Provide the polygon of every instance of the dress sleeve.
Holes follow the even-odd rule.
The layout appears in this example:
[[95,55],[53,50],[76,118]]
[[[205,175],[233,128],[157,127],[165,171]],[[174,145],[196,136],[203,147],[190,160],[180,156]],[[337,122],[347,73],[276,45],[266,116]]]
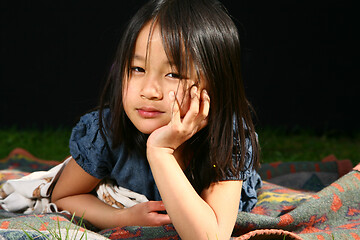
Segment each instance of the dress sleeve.
[[100,133],[99,126],[99,116],[98,111],[94,111],[83,116],[81,118],[77,125],[73,128],[69,143],[70,151],[71,155],[82,168],[88,173],[94,177],[102,179],[110,175],[112,169],[111,164],[109,151],[108,144],[103,138]]
[[[257,202],[257,194],[256,190],[262,186],[262,181],[260,176],[253,167],[253,161],[252,152],[253,150],[250,138],[247,137],[245,140],[245,156],[244,169],[239,171],[239,175],[233,175],[229,169],[228,174],[225,180],[243,180],[242,187],[241,195],[241,199],[239,205],[239,210],[247,212],[250,212],[254,207]],[[241,161],[241,153],[236,151],[236,149],[241,149],[240,146],[241,146],[240,141],[237,137],[234,137],[234,144],[232,158],[234,166],[238,165],[239,161]],[[238,136],[235,133],[234,136]]]
[[[250,176],[251,176],[253,171],[253,167],[252,160],[253,160],[252,153],[252,147],[251,140],[247,137],[245,140],[245,144],[244,155],[245,153],[244,162],[244,167],[242,171],[241,169],[237,175],[232,174],[229,168],[227,171],[228,173],[226,178],[223,180],[245,180]],[[241,152],[239,152],[235,149],[241,149],[240,145],[241,147],[240,141],[236,136],[234,133],[233,146],[232,160],[234,166],[238,166],[238,165],[241,160]]]

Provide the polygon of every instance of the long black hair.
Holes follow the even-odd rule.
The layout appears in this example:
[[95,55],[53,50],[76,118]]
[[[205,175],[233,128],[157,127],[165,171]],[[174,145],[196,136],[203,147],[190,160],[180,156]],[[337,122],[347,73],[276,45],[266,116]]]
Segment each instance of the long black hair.
[[[193,152],[193,159],[190,163],[189,170],[190,180],[197,191],[207,187],[212,183],[225,178],[229,175],[236,175],[245,170],[246,139],[250,140],[252,148],[252,166],[257,167],[259,163],[259,148],[252,118],[251,106],[246,98],[244,91],[241,72],[241,58],[239,34],[234,23],[221,3],[215,0],[151,0],[139,10],[130,21],[121,40],[102,95],[100,101],[100,119],[102,119],[104,107],[110,107],[111,117],[109,125],[105,127],[100,120],[101,129],[107,128],[111,130],[112,147],[116,147],[123,143],[130,151],[139,151],[145,154],[147,136],[136,129],[127,116],[123,107],[123,82],[130,74],[130,68],[137,37],[144,25],[148,23],[158,24],[161,30],[165,52],[181,75],[188,68],[189,58],[194,65],[199,81],[203,78],[206,82],[206,88],[210,97],[210,110],[207,126],[191,138],[188,142]],[[234,152],[240,155],[239,160],[235,165],[233,159]]]

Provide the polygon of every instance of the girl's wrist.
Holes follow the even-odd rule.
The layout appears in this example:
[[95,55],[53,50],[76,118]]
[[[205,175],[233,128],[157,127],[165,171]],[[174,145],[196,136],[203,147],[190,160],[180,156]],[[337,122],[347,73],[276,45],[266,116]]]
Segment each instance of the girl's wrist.
[[148,159],[151,158],[156,158],[165,156],[170,155],[174,156],[173,155],[174,153],[174,149],[161,147],[147,146],[146,152]]
[[112,220],[114,224],[118,227],[130,226],[131,225],[131,221],[130,221],[132,216],[130,214],[127,208],[123,208],[125,209],[115,209],[114,213],[112,217]]

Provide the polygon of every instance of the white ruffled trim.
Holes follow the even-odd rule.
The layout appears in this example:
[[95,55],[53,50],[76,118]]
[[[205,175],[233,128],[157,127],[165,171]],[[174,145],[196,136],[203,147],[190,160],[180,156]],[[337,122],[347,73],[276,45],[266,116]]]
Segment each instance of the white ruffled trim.
[[[53,203],[50,202],[52,190],[66,164],[70,161],[71,156],[62,163],[47,171],[40,171],[32,173],[19,179],[9,180],[5,182],[0,190],[0,205],[5,211],[29,214],[39,214],[59,212],[57,206]],[[143,195],[115,185],[113,181],[105,179],[99,185],[96,190],[99,199],[112,206],[118,208],[127,208],[139,203],[148,201],[148,199]]]

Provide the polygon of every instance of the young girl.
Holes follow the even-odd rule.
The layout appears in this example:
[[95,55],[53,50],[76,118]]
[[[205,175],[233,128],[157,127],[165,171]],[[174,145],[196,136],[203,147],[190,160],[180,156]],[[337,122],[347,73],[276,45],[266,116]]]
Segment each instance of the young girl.
[[[256,203],[256,187],[261,181],[254,169],[258,166],[258,143],[248,104],[243,89],[241,76],[239,36],[236,27],[221,4],[215,0],[151,0],[137,12],[130,22],[121,41],[102,96],[99,110],[85,115],[73,130],[70,142],[71,160],[66,166],[54,188],[51,199],[60,210],[67,210],[85,218],[99,228],[119,227],[132,225],[145,226],[155,226],[172,223],[182,239],[229,239],[239,210],[250,211]],[[123,209],[116,209],[100,201],[92,192],[104,178],[113,179],[118,185],[146,196],[150,201]]]

